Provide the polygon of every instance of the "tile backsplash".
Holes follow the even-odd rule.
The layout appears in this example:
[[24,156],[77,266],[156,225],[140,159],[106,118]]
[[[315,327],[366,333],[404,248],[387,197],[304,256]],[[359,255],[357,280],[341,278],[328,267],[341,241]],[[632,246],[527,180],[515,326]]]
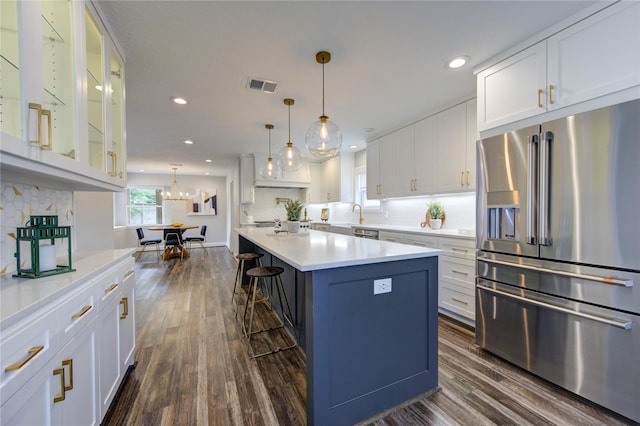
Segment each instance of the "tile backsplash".
[[[17,268],[15,256],[16,248],[15,236],[17,227],[23,227],[32,215],[58,215],[58,226],[73,226],[73,193],[69,191],[57,190],[30,185],[20,184],[3,181],[0,184],[0,245],[1,249],[0,258],[0,274],[9,274],[15,272]],[[56,256],[66,256],[67,241],[59,238],[56,242]],[[31,261],[29,255],[29,251],[23,248],[20,255],[24,260],[23,265],[29,265]],[[72,237],[74,231],[72,227]]]

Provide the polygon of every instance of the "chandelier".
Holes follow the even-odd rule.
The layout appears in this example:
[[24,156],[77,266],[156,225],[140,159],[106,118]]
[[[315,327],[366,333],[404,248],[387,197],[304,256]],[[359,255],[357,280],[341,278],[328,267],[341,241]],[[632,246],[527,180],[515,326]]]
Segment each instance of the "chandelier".
[[177,180],[177,167],[173,166],[172,169],[174,173],[174,177],[173,182],[171,186],[171,191],[162,192],[162,196],[164,200],[171,201],[180,201],[187,200],[189,196],[188,192],[184,193],[178,189]]
[[335,123],[331,122],[325,114],[324,77],[324,64],[330,62],[331,56],[329,52],[321,51],[316,54],[316,61],[322,65],[322,114],[317,122],[313,123],[309,128],[305,136],[305,142],[308,150],[313,156],[324,159],[333,157],[337,154],[341,147],[342,143],[342,132]]

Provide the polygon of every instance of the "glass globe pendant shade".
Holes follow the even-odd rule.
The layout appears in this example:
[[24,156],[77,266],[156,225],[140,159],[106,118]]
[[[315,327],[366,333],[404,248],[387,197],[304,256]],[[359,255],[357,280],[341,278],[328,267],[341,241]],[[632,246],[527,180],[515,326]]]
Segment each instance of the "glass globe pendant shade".
[[284,171],[291,172],[299,170],[303,163],[304,159],[300,150],[295,147],[292,142],[288,142],[286,145],[279,150],[276,157],[277,159],[277,165]]
[[321,116],[319,120],[312,124],[307,131],[305,136],[306,146],[308,150],[314,157],[323,158],[330,158],[336,155],[340,149],[342,144],[342,133],[336,124],[329,120],[327,116]]
[[260,170],[260,175],[262,179],[269,180],[276,180],[281,179],[281,172],[276,162],[276,160],[269,156],[262,164]]

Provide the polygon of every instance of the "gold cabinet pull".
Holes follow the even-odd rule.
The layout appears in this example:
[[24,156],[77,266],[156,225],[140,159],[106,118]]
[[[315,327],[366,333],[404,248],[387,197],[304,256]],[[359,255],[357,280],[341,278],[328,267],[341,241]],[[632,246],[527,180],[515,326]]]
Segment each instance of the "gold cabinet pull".
[[548,100],[550,105],[553,104],[554,104],[553,99],[553,97],[552,92],[555,87],[553,85],[549,85],[549,87]]
[[106,289],[105,288],[105,293],[108,293],[112,291],[116,288],[117,288],[118,284],[114,283],[112,284]]
[[467,253],[468,251],[468,250],[464,248],[452,247],[451,250],[455,252],[460,252]]
[[40,345],[30,348],[28,351],[28,355],[23,361],[7,366],[4,371],[7,372],[18,370],[20,369],[39,353],[41,351],[44,349],[44,345]]
[[454,273],[460,274],[463,275],[468,276],[468,273],[463,271],[455,270],[457,269],[455,269],[450,270]]
[[461,171],[461,177],[460,182],[461,186],[464,186],[464,181],[463,183],[464,175],[464,171]]
[[543,93],[543,91],[542,89],[538,89],[537,94],[537,106],[538,108],[542,108],[542,104],[541,97]]
[[468,302],[464,300],[456,298],[457,297],[451,297],[452,300],[466,305],[468,304]]
[[470,172],[468,169],[466,172],[466,185],[469,186],[470,186],[470,182],[469,180],[470,176]]
[[54,395],[53,402],[55,403],[59,402],[64,401],[66,396],[65,393],[66,393],[65,386],[65,372],[64,367],[59,367],[61,368],[55,368],[53,371],[53,376],[60,375],[61,393],[55,396]]
[[80,312],[72,315],[72,319],[76,319],[80,318],[85,315],[88,311],[92,309],[92,306],[90,305],[85,305]]
[[124,278],[126,278],[133,274],[134,274],[134,270],[130,270],[124,274]]
[[120,302],[123,306],[123,311],[121,315],[120,314],[120,319],[125,319],[128,315],[128,299],[127,297],[123,297]]
[[30,144],[36,146],[41,146],[42,142],[42,108],[41,104],[33,103],[29,103],[29,109],[37,111],[37,121],[38,125],[37,126],[38,132],[37,140],[29,140]]
[[52,150],[53,148],[53,144],[52,121],[52,115],[50,110],[41,109],[41,115],[43,116],[47,116],[48,130],[48,144],[45,145],[41,139],[40,147],[41,149],[48,150]]
[[73,389],[73,363],[72,359],[66,359],[62,361],[62,363],[63,369],[65,365],[69,367],[69,384],[67,385],[65,384],[63,388],[65,391],[69,391]]
[[107,153],[111,159],[111,172],[108,174],[111,176],[117,176],[117,153],[113,151],[107,151]]

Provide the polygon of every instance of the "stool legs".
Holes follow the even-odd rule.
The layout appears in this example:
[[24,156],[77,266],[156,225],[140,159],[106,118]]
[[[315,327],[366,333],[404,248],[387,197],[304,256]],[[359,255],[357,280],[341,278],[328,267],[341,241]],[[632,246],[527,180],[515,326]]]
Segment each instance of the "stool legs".
[[[293,348],[297,346],[297,341],[293,340],[293,343],[283,347],[279,347],[260,353],[255,353],[251,344],[251,337],[256,334],[284,328],[284,321],[277,315],[278,325],[272,327],[255,330],[253,329],[254,315],[255,310],[256,296],[260,278],[262,278],[264,286],[267,286],[266,277],[262,277],[252,276],[248,296],[251,297],[251,301],[247,300],[243,317],[242,325],[244,334],[248,340],[249,351],[252,358],[256,358]],[[274,278],[282,312],[283,318],[293,327],[292,315],[289,303],[279,275],[275,275]],[[247,313],[250,308],[248,330],[245,326]],[[285,304],[281,303],[284,297]],[[273,307],[269,306],[270,310]]]
[[[239,262],[236,273],[231,301],[232,309],[235,309],[236,319],[238,319],[238,309],[234,301],[237,295],[244,293],[242,289],[242,281],[245,273],[246,263],[246,259],[240,259]],[[260,258],[255,258],[256,266],[261,267],[261,262]],[[250,295],[249,293],[247,296],[247,303]],[[249,285],[249,290],[251,287]]]

